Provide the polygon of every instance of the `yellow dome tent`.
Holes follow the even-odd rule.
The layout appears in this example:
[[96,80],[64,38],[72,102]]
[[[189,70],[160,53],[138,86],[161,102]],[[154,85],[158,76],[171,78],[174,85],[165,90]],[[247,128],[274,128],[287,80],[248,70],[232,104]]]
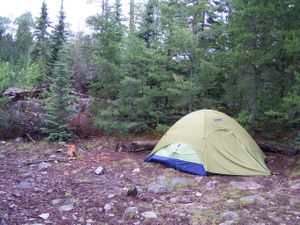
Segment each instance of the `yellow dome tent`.
[[149,156],[145,161],[152,162],[156,162],[161,163],[182,171],[200,175],[205,175],[208,173],[214,173],[232,175],[270,175],[270,172],[264,162],[265,156],[259,147],[246,130],[233,119],[225,114],[214,110],[200,110],[191,113],[185,116],[178,121],[168,130],[155,147]]

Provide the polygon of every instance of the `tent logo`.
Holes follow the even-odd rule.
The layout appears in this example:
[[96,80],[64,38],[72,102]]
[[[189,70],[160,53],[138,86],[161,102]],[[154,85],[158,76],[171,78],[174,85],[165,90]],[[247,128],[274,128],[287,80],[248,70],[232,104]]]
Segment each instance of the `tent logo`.
[[216,122],[223,122],[223,119],[221,118],[213,118],[213,121]]

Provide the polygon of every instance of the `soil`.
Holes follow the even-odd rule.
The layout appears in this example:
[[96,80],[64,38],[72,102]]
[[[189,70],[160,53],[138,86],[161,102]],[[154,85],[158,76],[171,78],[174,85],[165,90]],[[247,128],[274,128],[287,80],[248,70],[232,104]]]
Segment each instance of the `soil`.
[[[288,156],[272,154],[267,154],[268,166],[274,175],[268,176],[224,176],[218,175],[202,177],[180,172],[158,164],[143,162],[149,152],[127,153],[114,151],[117,141],[107,136],[88,140],[82,140],[75,143],[77,156],[71,158],[67,153],[67,147],[66,143],[26,142],[18,140],[0,142],[0,224],[126,224],[262,224],[300,224],[300,189],[290,187],[296,182],[300,182],[300,155]],[[189,183],[174,188],[171,192],[155,193],[148,190],[149,185],[157,180],[160,175],[169,178],[183,178]],[[233,188],[229,183],[233,181],[256,182],[262,188],[241,190]],[[263,199],[245,203],[240,200],[243,196],[259,195]],[[147,211],[152,211],[158,218],[146,218],[142,215]],[[124,213],[128,207],[136,207],[138,213]],[[104,168],[104,173],[97,175],[94,170],[100,166]],[[49,163],[48,168],[38,169],[42,162]],[[67,211],[62,211],[60,207],[66,205],[73,206]],[[139,193],[128,194],[135,186]],[[39,215],[49,213],[48,218],[43,218]]]

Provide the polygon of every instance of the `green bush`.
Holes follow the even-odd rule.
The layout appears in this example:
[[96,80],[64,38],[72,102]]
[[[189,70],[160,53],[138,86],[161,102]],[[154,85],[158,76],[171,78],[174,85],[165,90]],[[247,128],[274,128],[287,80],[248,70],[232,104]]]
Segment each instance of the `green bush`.
[[16,74],[13,70],[11,66],[8,62],[2,62],[4,63],[0,63],[0,93],[10,86],[12,85],[17,86],[14,83],[14,82],[16,79]]
[[243,110],[238,114],[238,115],[236,119],[246,130],[250,132],[252,130],[253,126],[251,123],[252,119],[252,115],[249,111]]

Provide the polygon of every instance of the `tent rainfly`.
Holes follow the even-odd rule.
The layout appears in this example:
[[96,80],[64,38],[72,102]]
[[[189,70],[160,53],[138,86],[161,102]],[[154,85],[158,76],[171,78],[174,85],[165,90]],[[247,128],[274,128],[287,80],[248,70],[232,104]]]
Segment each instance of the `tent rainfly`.
[[248,176],[255,175],[270,175],[270,172],[264,162],[265,156],[259,147],[246,130],[233,119],[225,114],[214,110],[200,110],[191,113],[178,120],[163,136],[146,160],[149,162],[158,162],[179,170],[193,174],[202,175],[213,173],[231,175],[244,175]]

